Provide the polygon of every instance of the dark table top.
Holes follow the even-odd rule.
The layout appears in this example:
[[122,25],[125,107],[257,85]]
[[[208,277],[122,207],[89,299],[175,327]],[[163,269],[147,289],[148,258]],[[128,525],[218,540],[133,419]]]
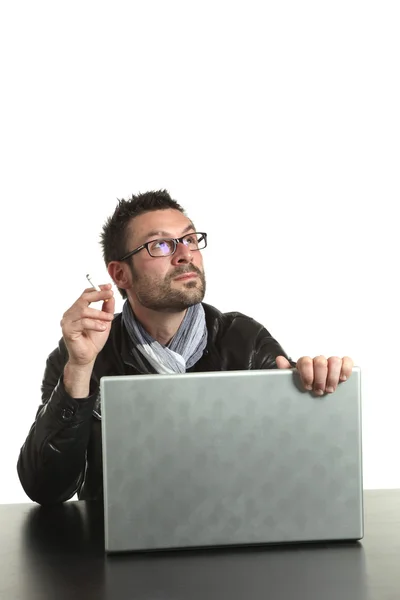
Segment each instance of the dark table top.
[[110,600],[146,599],[153,600],[251,600],[256,599],[305,600],[400,600],[400,490],[365,491],[365,536],[361,543],[345,543],[212,549],[117,555],[105,556],[102,506],[81,502],[69,502],[63,505],[46,509],[32,504],[0,505],[0,600]]

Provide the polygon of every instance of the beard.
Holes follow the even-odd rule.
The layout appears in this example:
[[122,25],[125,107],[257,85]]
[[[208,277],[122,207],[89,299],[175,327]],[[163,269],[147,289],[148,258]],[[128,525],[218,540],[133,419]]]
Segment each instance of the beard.
[[[202,301],[205,295],[206,287],[205,274],[197,267],[193,265],[178,267],[169,275],[162,279],[158,277],[137,273],[132,264],[130,264],[133,282],[133,289],[139,303],[146,308],[162,312],[180,312]],[[198,278],[189,280],[185,282],[181,282],[181,289],[173,289],[173,279],[181,275],[192,272],[196,273]]]

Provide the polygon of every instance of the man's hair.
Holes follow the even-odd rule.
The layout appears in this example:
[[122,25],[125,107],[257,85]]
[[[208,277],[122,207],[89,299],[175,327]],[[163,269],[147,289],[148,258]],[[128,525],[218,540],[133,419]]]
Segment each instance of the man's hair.
[[[160,190],[156,191],[151,191],[134,195],[128,200],[120,199],[112,216],[107,219],[103,226],[101,234],[101,242],[103,256],[106,266],[113,260],[118,260],[134,248],[127,248],[127,237],[128,226],[132,219],[144,213],[159,210],[174,209],[184,213],[184,209],[174,200],[171,197],[167,190]],[[127,297],[126,292],[120,288],[120,292],[123,298]]]

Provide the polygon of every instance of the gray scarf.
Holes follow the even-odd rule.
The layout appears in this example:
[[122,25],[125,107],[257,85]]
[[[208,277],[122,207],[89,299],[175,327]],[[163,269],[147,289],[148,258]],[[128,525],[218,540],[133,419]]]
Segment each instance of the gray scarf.
[[167,347],[152,338],[135,317],[128,300],[123,304],[122,321],[126,328],[132,343],[132,354],[136,354],[135,350],[139,351],[153,368],[156,373],[163,374],[184,373],[200,359],[207,344],[207,331],[204,308],[201,303],[189,307],[177,332]]

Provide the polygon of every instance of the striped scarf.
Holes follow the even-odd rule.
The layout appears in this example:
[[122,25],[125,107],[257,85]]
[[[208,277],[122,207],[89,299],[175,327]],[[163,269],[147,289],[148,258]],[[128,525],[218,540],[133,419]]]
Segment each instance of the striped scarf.
[[127,299],[122,309],[122,319],[132,343],[132,354],[136,349],[140,352],[155,370],[158,374],[184,373],[200,359],[207,344],[207,331],[204,309],[201,302],[189,307],[181,324],[175,335],[166,347],[151,337],[136,318]]

